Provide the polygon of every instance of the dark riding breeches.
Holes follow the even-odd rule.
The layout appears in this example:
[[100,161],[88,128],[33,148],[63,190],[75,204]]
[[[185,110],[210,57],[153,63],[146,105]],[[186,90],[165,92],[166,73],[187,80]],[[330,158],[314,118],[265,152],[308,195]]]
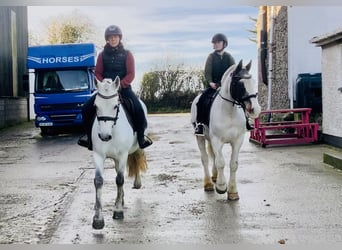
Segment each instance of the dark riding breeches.
[[92,127],[96,112],[96,109],[94,105],[96,95],[94,95],[83,105],[82,110],[82,112],[83,126],[87,134],[89,139],[91,139],[91,131]]
[[147,121],[144,112],[143,108],[138,98],[134,92],[132,91],[131,87],[127,87],[129,88],[121,88],[120,92],[122,100],[123,99],[130,100],[133,104],[134,108],[134,112],[135,113],[131,114],[133,118],[133,124],[135,129],[137,130],[138,134],[141,132],[143,133],[147,126]]
[[202,123],[208,125],[209,123],[210,106],[216,92],[216,90],[210,87],[209,87],[203,91],[198,101],[197,106],[197,121],[198,123]]

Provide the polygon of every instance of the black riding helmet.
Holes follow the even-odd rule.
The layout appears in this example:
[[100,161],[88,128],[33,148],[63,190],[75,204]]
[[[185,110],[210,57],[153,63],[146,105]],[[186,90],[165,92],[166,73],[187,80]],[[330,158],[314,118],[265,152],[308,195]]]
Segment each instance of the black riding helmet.
[[122,32],[120,28],[119,27],[115,25],[110,25],[112,26],[108,26],[105,31],[105,40],[107,41],[109,36],[114,35],[119,35],[121,41],[122,37]]
[[222,41],[224,42],[224,48],[227,47],[228,43],[228,41],[227,37],[223,34],[222,33],[218,33],[214,35],[212,39],[212,43]]

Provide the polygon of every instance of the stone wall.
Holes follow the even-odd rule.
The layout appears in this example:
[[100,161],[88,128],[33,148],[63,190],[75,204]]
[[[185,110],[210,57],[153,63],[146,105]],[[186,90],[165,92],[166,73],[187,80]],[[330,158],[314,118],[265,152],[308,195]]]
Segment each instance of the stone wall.
[[28,110],[27,112],[28,107],[27,98],[19,97],[18,98],[14,97],[9,97],[7,98],[3,97],[5,98],[0,98],[0,128],[2,128],[22,122],[28,121]]
[[290,104],[288,96],[288,46],[287,7],[282,5],[281,7],[277,7],[276,15],[274,23],[273,40],[272,52],[274,52],[272,62],[273,62],[272,69],[272,92],[271,103],[272,109],[285,109],[290,107]]
[[[268,78],[269,76],[271,79],[272,90],[271,101],[271,109],[282,109],[289,108],[290,104],[288,94],[288,49],[287,8],[286,6],[280,6],[274,7],[273,39],[272,45],[270,42],[271,13],[271,5],[266,8],[262,9],[260,7],[260,11],[266,11],[267,41],[267,57],[266,61]],[[268,97],[268,86],[261,82],[259,82],[259,101],[263,110],[267,109]],[[270,77],[269,67],[268,65],[270,52],[272,52],[272,71]],[[257,21],[257,30],[260,30],[260,20]],[[259,15],[258,19],[262,18]]]

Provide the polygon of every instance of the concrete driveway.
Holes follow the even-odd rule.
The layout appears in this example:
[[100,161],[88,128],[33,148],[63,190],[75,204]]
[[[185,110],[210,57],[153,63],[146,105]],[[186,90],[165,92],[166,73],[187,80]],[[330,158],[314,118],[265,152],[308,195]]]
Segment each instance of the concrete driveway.
[[[266,244],[337,243],[342,242],[342,172],[323,163],[323,152],[333,150],[325,145],[308,145],[284,147],[271,147],[263,148],[248,141],[248,132],[240,154],[240,164],[237,174],[237,180],[240,200],[235,202],[227,201],[227,196],[203,191],[203,172],[189,114],[176,114],[172,115],[149,115],[149,132],[154,141],[153,145],[146,149],[149,170],[141,176],[143,186],[140,190],[132,189],[133,180],[126,178],[125,187],[125,220],[112,220],[113,206],[116,193],[115,174],[111,161],[106,161],[105,178],[103,193],[105,228],[101,230],[95,230],[91,227],[95,197],[93,181],[94,175],[91,152],[75,144],[79,135],[75,133],[44,138],[40,136],[39,130],[30,123],[0,131],[0,186],[0,243],[76,243],[173,244],[232,244],[239,243]],[[227,144],[224,149],[227,162],[230,155],[230,148]],[[229,172],[227,166],[225,171],[227,176]]]

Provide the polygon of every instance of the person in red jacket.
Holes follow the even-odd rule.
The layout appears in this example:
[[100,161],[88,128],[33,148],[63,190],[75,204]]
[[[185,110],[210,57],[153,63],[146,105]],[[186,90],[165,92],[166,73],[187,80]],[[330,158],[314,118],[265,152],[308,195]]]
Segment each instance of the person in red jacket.
[[[100,82],[105,78],[110,78],[113,80],[118,76],[120,79],[121,84],[119,92],[120,92],[120,96],[123,101],[128,100],[133,103],[134,107],[133,122],[133,126],[137,133],[137,138],[140,148],[145,148],[151,145],[152,141],[143,134],[147,126],[147,121],[141,104],[138,98],[132,90],[131,84],[135,76],[135,67],[133,54],[130,51],[125,49],[121,41],[122,39],[122,31],[117,25],[111,25],[105,29],[105,36],[106,44],[102,52],[98,56],[95,69],[95,76]],[[96,111],[94,105],[96,95],[94,95],[82,108],[83,124],[86,131],[86,135],[81,137],[78,142],[79,145],[86,147],[92,151],[91,132],[92,126],[95,116]]]

